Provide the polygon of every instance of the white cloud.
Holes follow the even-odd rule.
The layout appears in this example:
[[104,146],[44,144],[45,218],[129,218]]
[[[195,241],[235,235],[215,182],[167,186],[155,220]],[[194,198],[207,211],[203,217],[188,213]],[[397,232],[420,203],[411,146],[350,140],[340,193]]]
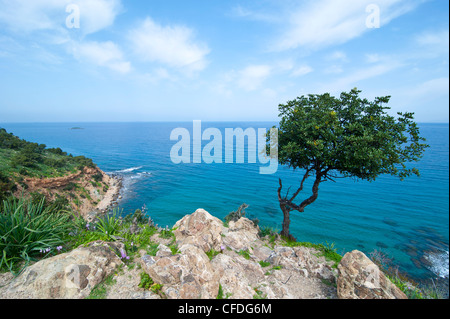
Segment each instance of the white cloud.
[[116,17],[122,9],[120,0],[0,0],[0,23],[6,25],[7,28],[15,32],[24,32],[28,33],[38,31],[48,31],[56,33],[60,36],[63,34],[67,36],[66,20],[69,15],[66,11],[67,5],[74,4],[78,6],[80,10],[80,30],[81,34],[85,35],[97,32],[112,25]]
[[106,42],[83,42],[82,43],[74,42],[72,45],[73,54],[79,61],[88,63],[103,67],[105,67],[120,73],[127,73],[131,71],[131,63],[125,60],[122,52],[116,44],[110,41]]
[[354,71],[345,76],[339,78],[331,83],[324,85],[320,91],[324,91],[334,93],[346,91],[354,87],[360,87],[360,82],[366,80],[383,75],[392,71],[402,66],[402,64],[398,62],[393,60],[389,60],[375,65],[367,68],[362,68]]
[[448,29],[446,30],[442,30],[435,32],[425,32],[421,34],[416,37],[416,41],[421,45],[440,45],[445,46],[448,50],[449,38],[449,31]]
[[80,29],[83,34],[89,34],[97,32],[108,27],[112,26],[114,22],[116,17],[122,10],[122,6],[120,0],[79,0],[74,2],[80,7]]
[[247,91],[253,91],[260,87],[263,82],[271,73],[271,67],[267,65],[251,65],[238,72],[238,76],[237,83],[239,87]]
[[420,98],[425,100],[433,96],[447,96],[448,98],[449,92],[449,77],[441,77],[443,78],[438,78],[426,81],[417,86],[412,90],[408,90],[404,92],[413,100]]
[[425,56],[432,57],[430,58],[439,57],[445,55],[448,60],[449,46],[449,29],[445,29],[447,30],[431,31],[424,32],[415,37],[415,42],[422,50]]
[[278,17],[272,14],[263,13],[251,10],[248,9],[241,6],[242,5],[238,5],[232,8],[232,15],[239,18],[244,18],[249,20],[267,22],[275,22],[279,21],[279,15]]
[[412,86],[398,88],[389,94],[392,95],[391,104],[395,106],[395,111],[403,111],[407,110],[415,113],[415,117],[422,122],[448,122],[449,110],[449,77],[441,77],[439,78],[431,79],[423,82],[411,87]]
[[366,61],[369,63],[376,63],[380,61],[381,59],[380,55],[375,53],[371,54],[366,54]]
[[[287,20],[289,25],[287,29],[276,42],[274,48],[279,51],[294,49],[299,47],[311,49],[318,49],[333,45],[344,43],[360,36],[364,33],[374,29],[369,29],[366,25],[366,21],[369,15],[366,11],[368,5],[374,4],[374,0],[320,0],[316,1],[310,1],[295,10]],[[417,6],[420,0],[377,0],[376,4],[380,9],[381,29],[392,20],[408,12]]]
[[307,65],[303,65],[303,66],[298,67],[293,71],[291,75],[295,77],[303,76],[310,73],[314,71],[313,68]]
[[136,28],[129,32],[129,39],[132,45],[134,51],[142,60],[152,62],[160,63],[175,68],[183,69],[189,71],[199,71],[204,69],[207,64],[206,57],[211,50],[206,45],[196,40],[194,35],[194,31],[187,27],[178,25],[168,26],[163,26],[156,23],[150,18],[148,18]]
[[326,57],[328,61],[335,61],[348,62],[347,54],[344,52],[340,51],[336,51],[330,54]]

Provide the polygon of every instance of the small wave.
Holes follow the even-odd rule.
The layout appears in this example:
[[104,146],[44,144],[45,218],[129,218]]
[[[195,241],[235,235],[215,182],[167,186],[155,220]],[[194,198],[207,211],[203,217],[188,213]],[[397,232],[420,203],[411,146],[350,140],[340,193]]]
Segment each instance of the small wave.
[[137,170],[141,169],[144,166],[141,166],[137,167],[133,167],[121,170],[116,171],[115,173],[129,173],[134,171]]
[[435,253],[429,253],[424,256],[431,264],[432,265],[428,268],[438,276],[442,278],[449,278],[449,251],[445,251],[447,252]]

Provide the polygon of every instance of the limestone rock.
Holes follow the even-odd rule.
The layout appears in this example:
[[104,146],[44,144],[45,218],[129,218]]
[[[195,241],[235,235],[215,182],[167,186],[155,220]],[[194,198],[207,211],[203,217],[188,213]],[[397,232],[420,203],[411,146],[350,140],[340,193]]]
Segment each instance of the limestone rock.
[[218,274],[213,268],[208,258],[201,248],[187,243],[179,248],[180,254],[172,256],[161,257],[157,256],[143,256],[141,259],[141,264],[144,271],[148,273],[155,282],[163,285],[162,291],[171,299],[214,299],[217,295],[219,287],[219,279]]
[[246,275],[258,266],[259,268],[255,274],[260,279],[264,279],[264,275],[259,264],[254,264],[252,268],[246,271],[246,267],[242,260],[239,263],[238,259],[243,259],[242,257],[236,258],[223,254],[221,254],[212,260],[213,267],[220,275],[220,283],[225,294],[229,294],[232,299],[251,299],[255,293],[251,286],[257,285],[257,280],[253,279],[253,283],[251,278]]
[[259,229],[255,226],[253,222],[246,218],[241,218],[235,222],[232,221],[229,223],[229,227],[223,240],[224,244],[236,250],[249,250],[251,244],[259,239],[258,235]]
[[122,248],[120,244],[106,243],[99,241],[93,243],[88,247],[80,247],[70,252],[42,260],[28,267],[22,274],[12,281],[0,291],[0,298],[15,299],[81,299],[87,297],[93,288],[114,271],[122,262],[116,253]]
[[339,274],[337,282],[337,291],[339,299],[407,299],[406,295],[387,278],[377,265],[376,265],[362,252],[355,250],[345,255],[338,266]]
[[189,244],[199,247],[205,252],[209,251],[212,249],[219,251],[222,243],[223,222],[202,209],[199,209],[191,215],[188,215],[183,218],[174,225],[174,232],[178,246]]

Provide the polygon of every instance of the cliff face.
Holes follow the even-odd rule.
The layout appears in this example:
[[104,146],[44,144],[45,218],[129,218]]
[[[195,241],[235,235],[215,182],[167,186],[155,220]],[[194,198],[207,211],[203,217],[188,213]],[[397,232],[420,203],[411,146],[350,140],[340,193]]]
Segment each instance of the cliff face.
[[60,197],[67,199],[73,211],[88,219],[90,213],[94,211],[102,212],[106,210],[117,197],[120,189],[120,181],[109,176],[97,167],[94,168],[86,167],[82,170],[62,177],[50,178],[24,178],[22,183],[16,184],[17,189],[14,194],[17,198],[23,195],[28,196],[33,193],[38,193],[43,195],[49,200],[54,200]]
[[[64,254],[42,260],[29,267],[15,279],[10,275],[0,275],[0,298],[63,298],[78,299],[88,297],[92,290],[108,276],[114,275],[113,284],[107,288],[104,298],[119,299],[217,299],[327,299],[341,298],[368,299],[407,298],[404,294],[388,281],[374,264],[360,252],[347,253],[337,268],[333,261],[328,261],[317,249],[300,246],[296,247],[286,247],[281,240],[272,241],[267,238],[261,238],[257,227],[248,219],[242,218],[225,228],[222,221],[201,209],[175,223],[172,239],[155,234],[149,239],[158,246],[157,252],[150,255],[146,250],[139,251],[139,256],[132,263],[126,259],[126,247],[122,237],[113,242],[94,242]],[[151,290],[155,287],[139,288],[144,273],[160,288]],[[177,248],[173,249],[173,239]],[[139,226],[134,231],[139,233]]]

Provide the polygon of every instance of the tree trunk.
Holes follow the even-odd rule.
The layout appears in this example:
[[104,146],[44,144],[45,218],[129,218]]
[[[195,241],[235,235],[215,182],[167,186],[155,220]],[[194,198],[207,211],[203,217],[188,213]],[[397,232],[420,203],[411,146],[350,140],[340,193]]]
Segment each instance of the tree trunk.
[[295,241],[297,240],[295,238],[292,234],[291,236],[289,228],[290,226],[290,213],[291,209],[280,203],[280,207],[283,213],[283,219],[281,235],[282,236],[290,240]]

